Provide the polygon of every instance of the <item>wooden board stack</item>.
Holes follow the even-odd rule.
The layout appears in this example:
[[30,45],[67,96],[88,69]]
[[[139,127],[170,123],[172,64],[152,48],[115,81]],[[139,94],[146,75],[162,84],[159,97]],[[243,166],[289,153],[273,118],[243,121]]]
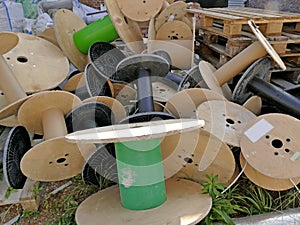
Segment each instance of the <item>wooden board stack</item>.
[[251,19],[259,26],[259,28],[277,52],[285,61],[290,63],[293,65],[300,65],[300,53],[299,49],[300,39],[300,14],[278,11],[273,11],[255,8],[239,7],[231,7],[229,8],[190,9],[187,12],[199,14],[200,21],[199,22],[200,26],[198,35],[196,36],[196,40],[200,42],[199,53],[204,58],[212,63],[217,67],[219,67],[225,63],[257,39],[256,38],[249,28],[247,21]]

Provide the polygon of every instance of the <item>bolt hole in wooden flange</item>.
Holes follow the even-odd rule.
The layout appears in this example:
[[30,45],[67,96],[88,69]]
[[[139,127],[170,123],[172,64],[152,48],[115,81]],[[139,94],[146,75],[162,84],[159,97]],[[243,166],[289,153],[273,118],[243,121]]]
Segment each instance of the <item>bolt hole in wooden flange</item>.
[[232,102],[219,100],[211,100],[203,103],[198,106],[197,111],[197,117],[205,120],[206,124],[204,128],[205,130],[210,132],[216,136],[221,140],[230,145],[238,147],[240,146],[240,139],[242,135],[244,129],[247,125],[250,122],[257,116],[242,106],[238,104]]
[[[67,58],[59,48],[50,42],[37,36],[21,33],[4,32],[0,34],[0,41],[4,46],[7,42],[11,48],[3,56],[8,64],[14,75],[20,84],[23,90],[27,93],[32,93],[55,88],[66,79],[69,71],[69,63]],[[12,40],[16,41],[15,46],[11,46],[8,42]]]
[[[247,125],[241,138],[241,150],[246,161],[255,169],[266,176],[274,178],[283,179],[295,178],[300,176],[299,151],[299,143],[296,141],[299,130],[300,123],[298,119],[288,115],[279,113],[270,113],[268,114],[260,115]],[[284,128],[288,127],[288,129]]]
[[201,129],[197,130],[174,135],[171,135],[164,138],[161,143],[161,147],[163,160],[165,178],[168,178],[172,176],[190,179],[196,181],[206,180],[206,174],[214,174],[218,175],[219,181],[226,184],[231,178],[235,170],[235,159],[228,145],[219,140],[218,138],[206,131]]

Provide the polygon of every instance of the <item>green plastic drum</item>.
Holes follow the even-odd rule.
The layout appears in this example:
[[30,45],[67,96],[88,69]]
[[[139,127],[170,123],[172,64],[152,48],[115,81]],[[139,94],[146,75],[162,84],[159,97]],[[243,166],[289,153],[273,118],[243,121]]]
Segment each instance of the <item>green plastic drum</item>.
[[78,50],[84,54],[88,54],[89,47],[94,43],[97,42],[106,42],[108,43],[113,41],[117,39],[119,36],[108,14],[101,19],[97,20],[74,33],[73,36],[74,43]]
[[144,140],[134,141],[115,143],[116,156],[120,190],[121,202],[123,207],[132,210],[144,210],[156,207],[160,205],[166,201],[166,193],[160,145],[160,139],[152,139],[148,140]]

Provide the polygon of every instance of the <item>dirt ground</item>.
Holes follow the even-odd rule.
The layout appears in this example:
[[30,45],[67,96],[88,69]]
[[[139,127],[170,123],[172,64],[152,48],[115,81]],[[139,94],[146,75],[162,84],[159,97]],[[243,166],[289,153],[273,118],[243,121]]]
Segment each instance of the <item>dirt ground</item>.
[[[20,215],[19,221],[13,224],[18,225],[59,225],[57,224],[66,225],[71,225],[76,224],[75,219],[75,213],[77,208],[79,204],[89,196],[99,190],[97,186],[91,185],[87,185],[82,182],[81,177],[77,176],[77,177],[70,179],[57,182],[53,182],[41,183],[39,186],[40,191],[39,195],[40,199],[39,207],[38,211],[23,211],[21,204],[6,205],[0,207],[0,225],[6,224],[7,222]],[[54,194],[49,194],[55,190],[67,183],[71,184],[62,190]]]

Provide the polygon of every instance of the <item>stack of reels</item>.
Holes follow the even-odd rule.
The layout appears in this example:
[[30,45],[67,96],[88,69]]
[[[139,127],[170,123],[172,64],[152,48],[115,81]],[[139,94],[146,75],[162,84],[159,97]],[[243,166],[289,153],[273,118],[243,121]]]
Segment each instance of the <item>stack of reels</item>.
[[[16,149],[14,145],[8,145],[7,152],[23,151],[15,160],[18,173],[30,179],[47,182],[67,179],[81,173],[86,184],[96,184],[103,176],[117,183],[121,178],[124,182],[91,196],[79,206],[76,216],[77,224],[97,224],[102,221],[120,224],[130,220],[136,223],[167,224],[183,221],[189,224],[195,224],[204,218],[210,210],[211,200],[209,196],[201,194],[199,181],[207,179],[206,174],[218,175],[219,181],[228,185],[236,178],[240,169],[256,184],[269,190],[286,190],[299,183],[299,142],[296,136],[299,132],[300,100],[287,91],[269,82],[270,70],[275,61],[284,70],[281,59],[262,37],[253,24],[247,20],[248,30],[252,30],[259,41],[255,41],[217,68],[203,59],[198,65],[193,65],[194,24],[186,17],[186,4],[182,2],[169,3],[162,1],[121,1],[107,0],[106,5],[114,27],[127,48],[131,50],[130,56],[121,51],[117,41],[110,43],[98,41],[91,44],[86,54],[79,51],[73,41],[73,34],[87,25],[67,9],[58,10],[54,18],[54,29],[57,46],[47,42],[46,52],[42,51],[42,39],[23,34],[0,33],[1,44],[6,40],[15,40],[0,46],[3,57],[1,63],[2,75],[0,84],[11,84],[1,86],[2,91],[0,117],[2,125],[11,127],[19,125],[42,139],[38,142],[31,142],[29,147],[24,141],[26,134],[19,133],[22,149]],[[166,132],[172,120],[205,120],[203,126],[183,132],[170,133],[159,140],[154,147],[162,152],[151,167],[156,173],[160,168],[159,180],[141,164],[149,160],[133,160],[130,156],[121,162],[115,159],[120,156],[116,148],[119,144],[126,145],[114,137],[105,143],[96,143],[102,138],[120,131],[120,125],[126,125],[130,122],[138,128],[155,131],[155,123],[165,127]],[[166,182],[166,196],[159,206],[131,210],[120,206],[128,196],[118,191],[130,191],[134,194],[140,187],[131,184],[145,179],[153,184]],[[70,137],[91,128],[101,129],[99,137],[88,135],[92,140],[81,142],[70,141]],[[132,146],[139,146],[139,154],[152,146],[144,141],[130,144],[121,153],[133,150]],[[148,39],[145,46],[138,22],[149,22]],[[128,138],[137,138],[142,133],[133,133],[131,127],[121,127]],[[268,102],[279,110],[268,114],[263,110],[263,102]],[[234,35],[239,24],[229,23],[227,33]],[[67,77],[70,61],[77,70]],[[238,80],[233,87],[227,84],[233,78]],[[13,135],[7,139],[7,143],[16,142]],[[26,84],[31,84],[33,89],[27,91]],[[128,170],[118,171],[118,165]],[[27,77],[14,80],[25,73]],[[234,155],[233,149],[237,149],[238,157]],[[205,34],[210,34],[208,29],[203,29]],[[214,20],[208,18],[206,25]],[[152,120],[164,120],[157,123]],[[283,125],[290,128],[283,130]],[[165,131],[160,127],[160,134]],[[105,203],[99,202],[100,197]],[[141,172],[147,172],[147,177]],[[188,47],[181,43],[188,43]]]

